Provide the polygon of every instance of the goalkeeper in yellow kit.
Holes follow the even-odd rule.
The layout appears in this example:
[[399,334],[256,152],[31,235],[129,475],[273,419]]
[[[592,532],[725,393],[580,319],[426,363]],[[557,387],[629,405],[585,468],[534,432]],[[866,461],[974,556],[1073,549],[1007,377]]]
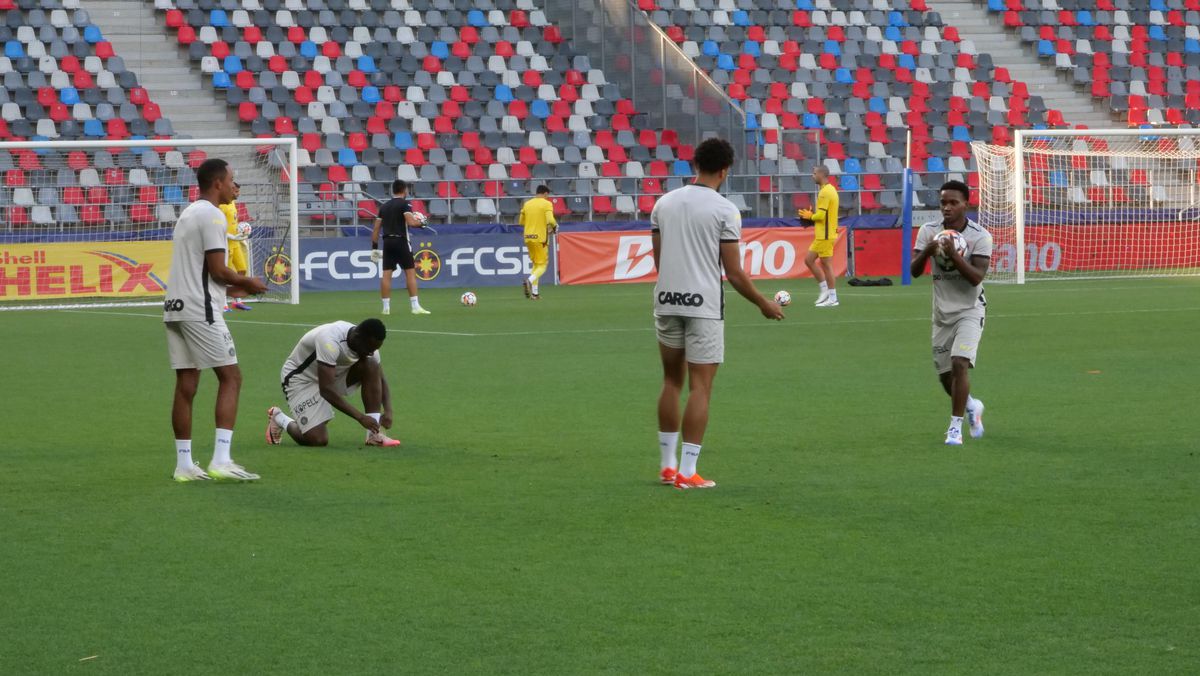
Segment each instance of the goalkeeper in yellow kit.
[[832,266],[832,258],[838,235],[839,196],[836,189],[829,181],[830,173],[827,167],[819,165],[813,170],[813,178],[819,187],[816,210],[800,209],[797,215],[802,219],[813,221],[816,236],[805,258],[805,263],[819,284],[820,292],[815,307],[835,307],[839,306],[836,288],[836,280]]
[[541,185],[536,188],[536,196],[526,201],[521,210],[518,223],[524,228],[524,239],[533,267],[530,276],[523,281],[524,292],[527,298],[540,300],[538,280],[547,270],[549,258],[549,234],[557,231],[558,225],[555,218],[553,205],[549,198],[550,191],[547,186]]
[[[249,237],[249,233],[243,233],[239,227],[238,212],[236,200],[240,193],[240,186],[236,181],[233,185],[233,200],[218,207],[225,216],[227,225],[228,255],[228,264],[230,268],[242,275],[248,275],[248,246],[246,241]],[[224,308],[227,313],[232,309],[245,310],[252,310],[250,306],[235,298],[231,298]]]

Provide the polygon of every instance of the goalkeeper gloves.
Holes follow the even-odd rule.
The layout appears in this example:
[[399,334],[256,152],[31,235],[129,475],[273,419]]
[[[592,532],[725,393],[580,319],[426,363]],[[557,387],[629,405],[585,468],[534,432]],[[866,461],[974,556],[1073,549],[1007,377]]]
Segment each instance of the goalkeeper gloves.
[[376,248],[371,249],[371,261],[374,263],[379,263],[382,259],[382,251]]

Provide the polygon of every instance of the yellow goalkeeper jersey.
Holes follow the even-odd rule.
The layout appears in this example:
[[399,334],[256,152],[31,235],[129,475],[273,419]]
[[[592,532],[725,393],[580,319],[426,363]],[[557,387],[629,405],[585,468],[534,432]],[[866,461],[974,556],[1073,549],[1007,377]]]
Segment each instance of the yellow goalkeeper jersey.
[[815,239],[820,240],[836,240],[838,232],[839,197],[836,188],[831,184],[827,183],[819,190],[816,208],[813,213],[813,220],[815,228]]
[[548,241],[547,227],[551,225],[557,227],[552,201],[544,198],[536,197],[527,201],[522,207],[518,222],[524,229],[524,234],[526,239],[544,242]]
[[227,224],[227,235],[238,235],[238,214],[236,204],[232,202],[227,204],[223,204],[218,207],[225,216]]

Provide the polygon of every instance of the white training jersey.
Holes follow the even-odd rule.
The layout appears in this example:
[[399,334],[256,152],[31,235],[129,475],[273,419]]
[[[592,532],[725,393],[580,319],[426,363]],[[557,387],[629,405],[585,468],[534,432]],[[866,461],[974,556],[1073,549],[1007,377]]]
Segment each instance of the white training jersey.
[[226,219],[220,209],[207,200],[198,200],[184,209],[177,220],[172,236],[173,251],[171,267],[166,287],[163,318],[165,322],[182,321],[204,321],[210,324],[224,323],[222,311],[226,301],[225,286],[210,277],[206,256],[210,252],[227,250]]
[[722,242],[739,242],[741,237],[741,216],[736,206],[710,187],[692,184],[669,192],[658,201],[651,212],[651,228],[660,234],[658,277],[654,292],[654,315],[723,319],[723,294],[720,246]]
[[[318,383],[317,364],[332,365],[340,374],[362,358],[347,345],[348,332],[356,326],[347,321],[336,321],[318,326],[307,332],[299,341],[285,362],[281,373],[282,383],[285,389],[290,385]],[[380,360],[378,349],[369,358],[377,364]]]
[[[945,269],[931,256],[931,265],[933,276],[933,315],[935,320],[952,318],[965,313],[975,311],[981,314],[985,311],[986,302],[983,284],[971,285],[953,265]],[[993,242],[991,234],[975,222],[968,219],[965,228],[961,233],[967,245],[964,259],[970,261],[972,256],[991,257]],[[919,252],[931,243],[947,227],[941,222],[932,222],[921,226],[914,249]]]

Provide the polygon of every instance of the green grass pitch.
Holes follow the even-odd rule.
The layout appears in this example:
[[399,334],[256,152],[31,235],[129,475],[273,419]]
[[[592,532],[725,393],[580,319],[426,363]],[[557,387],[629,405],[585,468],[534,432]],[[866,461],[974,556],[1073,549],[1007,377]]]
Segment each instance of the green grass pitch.
[[[359,321],[378,310],[372,293],[308,294],[300,306],[263,306],[229,317],[245,377],[233,456],[264,478],[255,485],[177,485],[168,479],[174,462],[169,412],[173,382],[158,314],[153,308],[1,313],[0,496],[0,673],[190,674],[583,673],[1196,674],[1200,669],[1200,441],[1196,419],[1200,292],[1197,280],[1100,281],[989,287],[989,318],[972,384],[987,406],[987,436],[954,450],[941,445],[949,408],[929,363],[929,282],[909,288],[842,288],[840,309],[814,310],[812,282],[763,283],[763,291],[789,288],[795,299],[783,324],[769,323],[728,291],[727,361],[717,377],[712,419],[699,467],[717,490],[681,492],[657,485],[654,404],[660,381],[647,286],[547,288],[537,305],[513,289],[480,289],[477,308],[458,306],[458,291],[423,291],[430,318],[393,314],[382,355],[396,403],[401,450],[364,449],[360,428],[342,416],[333,421],[330,448],[267,447],[263,411],[281,400],[277,374],[305,328],[336,319]],[[211,456],[215,379],[206,372],[197,402],[195,456],[204,465]]]

